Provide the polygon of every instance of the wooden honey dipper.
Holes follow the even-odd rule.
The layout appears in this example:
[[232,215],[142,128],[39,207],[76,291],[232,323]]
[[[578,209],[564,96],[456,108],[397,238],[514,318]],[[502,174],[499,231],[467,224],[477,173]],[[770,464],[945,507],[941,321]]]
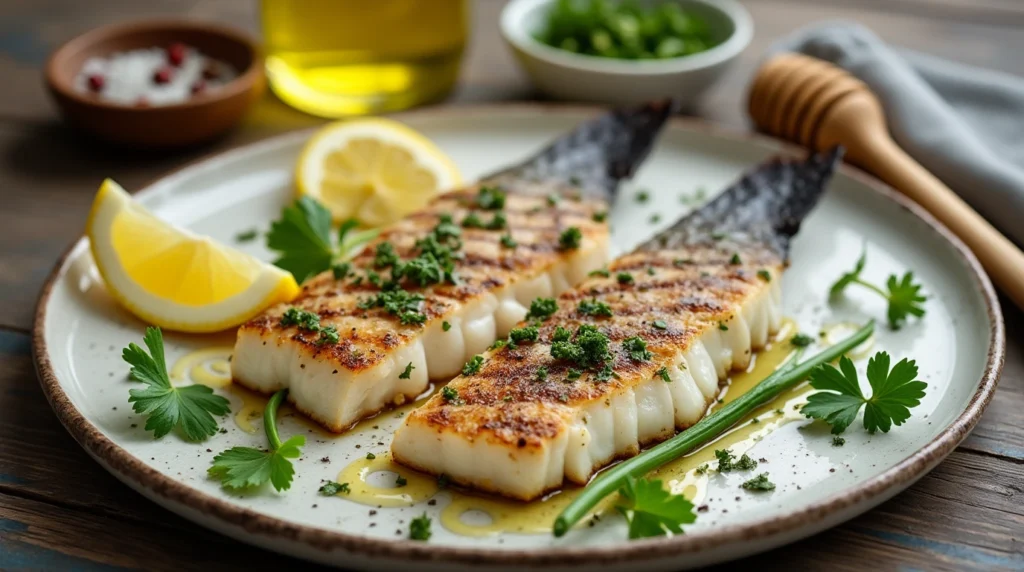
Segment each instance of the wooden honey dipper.
[[1024,253],[950,189],[903,151],[891,138],[880,102],[867,86],[840,68],[824,61],[800,54],[786,53],[774,57],[762,65],[749,92],[749,113],[759,130],[800,144],[814,150],[826,149],[838,144],[846,148],[846,160],[873,174],[923,207],[961,239],[974,253],[995,283],[1019,307],[1024,309]]

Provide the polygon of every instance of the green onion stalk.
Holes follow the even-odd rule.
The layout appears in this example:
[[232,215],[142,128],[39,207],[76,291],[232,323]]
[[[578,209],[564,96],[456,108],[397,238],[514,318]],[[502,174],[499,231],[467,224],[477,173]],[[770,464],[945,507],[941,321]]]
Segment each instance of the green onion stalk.
[[760,406],[803,381],[814,368],[834,360],[867,340],[874,331],[873,320],[844,340],[799,363],[799,351],[790,357],[784,364],[742,396],[734,400],[674,437],[604,472],[591,482],[574,501],[567,506],[556,519],[553,526],[554,535],[560,537],[567,532],[601,501],[621,488],[629,478],[638,478],[665,464],[682,456],[715,438]]

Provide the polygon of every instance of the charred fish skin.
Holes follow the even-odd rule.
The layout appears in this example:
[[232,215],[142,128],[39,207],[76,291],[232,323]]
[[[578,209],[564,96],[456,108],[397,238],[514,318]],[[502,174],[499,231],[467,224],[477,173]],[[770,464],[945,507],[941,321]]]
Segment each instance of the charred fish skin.
[[[839,156],[839,150],[800,161],[785,158],[761,166],[665,233],[611,264],[608,275],[591,278],[559,297],[559,311],[537,326],[537,341],[488,352],[478,372],[454,379],[445,390],[408,415],[394,437],[391,454],[399,462],[431,474],[444,474],[455,483],[521,500],[532,500],[568,481],[584,485],[597,470],[618,458],[634,455],[646,444],[667,438],[703,417],[729,371],[748,366],[753,351],[765,345],[782,322],[781,274],[786,264],[789,240],[821,195]],[[552,357],[552,347],[567,335],[583,348],[582,334],[606,355],[599,363],[584,364]]]
[[[483,184],[496,184],[515,189],[525,182],[545,181],[571,193],[576,187],[587,196],[612,202],[622,180],[630,178],[647,157],[664,123],[678,108],[674,101],[667,99],[635,107],[618,108],[585,123],[567,135],[553,142],[545,149],[524,162],[481,178]],[[546,192],[545,187],[534,185],[533,192]]]
[[[327,271],[305,282],[297,300],[272,308],[239,328],[232,360],[232,378],[247,388],[266,394],[289,387],[288,399],[301,411],[332,432],[343,432],[359,420],[416,397],[428,387],[431,379],[451,379],[471,356],[482,352],[524,317],[533,298],[555,296],[578,283],[607,260],[608,229],[602,217],[620,179],[633,173],[672,109],[667,102],[616,111],[587,122],[541,151],[537,156],[469,188],[442,194],[421,210],[388,227],[353,260],[341,277]],[[439,249],[454,247],[450,271],[443,280],[418,284],[411,271],[394,281],[395,260],[409,261],[431,248],[430,240],[441,242]],[[282,319],[293,308],[316,315],[321,328],[333,327],[338,341],[325,344],[317,331]],[[438,271],[440,264],[423,259],[420,275]],[[501,200],[483,201],[484,193],[503,192]],[[592,166],[586,158],[604,161]]]

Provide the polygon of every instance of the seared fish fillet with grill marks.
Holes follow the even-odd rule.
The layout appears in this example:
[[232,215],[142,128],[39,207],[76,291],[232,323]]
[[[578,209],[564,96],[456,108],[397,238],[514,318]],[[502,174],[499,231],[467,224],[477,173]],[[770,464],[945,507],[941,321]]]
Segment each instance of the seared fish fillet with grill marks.
[[[339,280],[329,271],[305,282],[299,299],[273,308],[239,328],[232,361],[232,378],[247,388],[268,394],[289,387],[288,400],[330,431],[339,432],[386,407],[413,399],[427,389],[430,379],[451,379],[471,356],[482,352],[524,318],[532,299],[561,294],[607,262],[608,226],[595,214],[606,212],[620,180],[630,175],[644,158],[671,109],[667,102],[613,112],[581,125],[527,162],[484,179],[480,185],[440,195],[425,208],[388,227],[352,261],[349,275]],[[386,282],[390,270],[374,263],[377,247],[388,242],[397,256],[408,261],[419,253],[417,242],[433,232],[447,215],[457,225],[473,214],[486,226],[500,214],[507,220],[499,229],[461,227],[454,267],[455,280],[421,286],[406,278],[401,288],[424,298],[413,309],[424,317],[422,323],[407,323],[383,307],[367,307],[366,301],[381,293],[373,272]],[[283,315],[293,308],[315,313],[322,327],[334,326],[338,334],[338,343],[318,343],[320,333],[281,323]],[[501,209],[487,207],[480,190],[484,186],[506,192]],[[560,245],[561,234],[572,227],[579,230],[578,245]]]
[[[569,480],[584,485],[597,470],[618,458],[636,455],[643,445],[667,438],[703,418],[729,371],[748,366],[753,350],[763,347],[782,324],[781,274],[787,262],[789,241],[824,189],[839,158],[839,150],[805,160],[776,160],[755,170],[711,202],[649,242],[611,263],[609,276],[592,278],[558,297],[559,311],[539,325],[538,340],[488,352],[478,373],[459,377],[406,418],[393,439],[392,454],[398,462],[428,473],[446,475],[455,483],[522,500],[531,500]],[[574,333],[582,325],[594,326],[609,339],[607,361],[586,367],[552,356],[552,342],[560,327]],[[608,305],[612,316],[603,317],[581,311],[599,301]],[[648,355],[638,349],[634,336],[644,341]],[[633,282],[618,278],[628,272]]]

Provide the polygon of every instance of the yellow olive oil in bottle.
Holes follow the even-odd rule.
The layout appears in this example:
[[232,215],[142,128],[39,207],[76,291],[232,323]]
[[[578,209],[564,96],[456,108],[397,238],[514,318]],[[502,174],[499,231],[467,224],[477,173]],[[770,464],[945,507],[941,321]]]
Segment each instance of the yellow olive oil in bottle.
[[266,68],[272,89],[283,101],[305,112],[326,117],[376,113],[399,110],[444,97],[455,84],[467,33],[468,0],[262,0],[262,18],[266,55]]

